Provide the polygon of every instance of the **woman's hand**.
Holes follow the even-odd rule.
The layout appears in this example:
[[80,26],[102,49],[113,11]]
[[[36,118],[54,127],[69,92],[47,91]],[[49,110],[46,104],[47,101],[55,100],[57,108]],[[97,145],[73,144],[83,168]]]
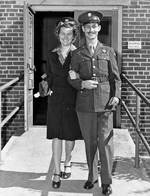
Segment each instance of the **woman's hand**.
[[49,89],[48,93],[46,94],[49,95],[51,96],[53,92],[53,91]]
[[79,78],[79,74],[74,71],[75,70],[71,70],[70,69],[69,74],[71,80],[78,79]]
[[117,106],[119,102],[119,98],[117,97],[112,97],[109,102],[110,107],[112,105],[113,106]]

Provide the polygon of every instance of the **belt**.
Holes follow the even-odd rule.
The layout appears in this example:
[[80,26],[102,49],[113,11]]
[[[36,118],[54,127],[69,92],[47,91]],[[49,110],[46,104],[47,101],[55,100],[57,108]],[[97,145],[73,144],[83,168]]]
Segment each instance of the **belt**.
[[104,76],[106,75],[102,76],[98,76],[100,77],[95,76],[91,78],[91,79],[96,81],[100,83],[102,83],[108,81],[109,81],[109,80],[108,76]]

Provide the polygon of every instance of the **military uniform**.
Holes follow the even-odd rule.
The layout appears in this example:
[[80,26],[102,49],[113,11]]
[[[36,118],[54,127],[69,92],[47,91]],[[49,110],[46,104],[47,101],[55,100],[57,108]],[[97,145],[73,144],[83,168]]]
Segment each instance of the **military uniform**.
[[[84,188],[92,188],[95,180],[93,174],[93,162],[95,154],[98,147],[101,164],[101,176],[102,190],[103,194],[111,193],[110,186],[109,186],[112,182],[112,178],[111,174],[112,170],[113,146],[113,112],[112,112],[115,108],[110,103],[111,98],[120,98],[121,94],[121,82],[115,55],[113,48],[105,46],[96,39],[96,47],[93,54],[91,54],[89,48],[88,43],[86,43],[81,47],[74,51],[72,55],[71,68],[76,74],[76,78],[72,78],[70,74],[69,82],[72,86],[78,90],[77,94],[76,103],[76,108],[81,129],[83,137],[85,142],[86,152],[87,161],[89,170],[88,180],[85,184]],[[97,23],[100,24],[102,14],[98,12],[93,11],[91,12],[86,12],[80,15],[78,19],[83,26],[91,22],[92,24],[85,27],[89,28],[98,28],[97,32],[101,29],[98,27],[93,27],[93,23]],[[97,87],[92,89],[91,89],[82,85],[85,81],[88,86],[88,81],[95,80],[97,81]]]
[[[99,42],[98,43],[93,56],[92,57],[86,45],[86,44],[81,47],[73,52],[72,58],[71,69],[80,75],[78,79],[69,80],[73,87],[74,87],[78,90],[76,102],[76,109],[78,113],[79,120],[83,136],[85,139],[86,146],[86,150],[89,168],[89,172],[92,172],[92,165],[93,160],[97,145],[100,145],[99,149],[104,152],[100,152],[100,157],[102,162],[102,179],[104,184],[111,184],[111,172],[112,164],[111,159],[113,155],[112,148],[113,148],[111,138],[113,126],[112,113],[113,108],[109,106],[109,102],[111,97],[116,97],[120,98],[120,86],[121,84],[117,65],[114,51],[112,48],[105,46]],[[81,82],[84,80],[89,80],[92,79],[96,79],[98,82],[98,88],[90,90],[88,89],[81,89]],[[99,140],[97,142],[97,135],[100,135]],[[95,117],[97,119],[97,123],[95,125]],[[90,148],[94,144],[92,151],[92,153]],[[107,165],[108,169],[103,169]],[[94,114],[94,118],[91,118]],[[92,176],[92,173],[88,174]]]
[[[111,109],[108,103],[111,97],[120,97],[120,78],[118,70],[118,67],[116,62],[114,50],[111,47],[103,46],[99,41],[93,56],[91,56],[86,45],[85,45],[78,49],[73,53],[72,60],[71,69],[75,71],[79,74],[80,78],[71,81],[71,83],[75,88],[79,90],[77,96],[76,107],[77,111],[86,112],[103,112],[107,110],[108,111]],[[81,89],[81,84],[82,80],[91,80],[89,79],[94,79],[98,81],[98,88],[91,90],[85,89]]]

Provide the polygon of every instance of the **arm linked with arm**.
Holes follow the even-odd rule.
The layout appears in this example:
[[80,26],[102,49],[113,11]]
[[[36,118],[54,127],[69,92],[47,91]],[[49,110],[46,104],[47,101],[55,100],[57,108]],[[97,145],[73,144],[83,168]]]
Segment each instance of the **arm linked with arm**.
[[68,79],[68,81],[71,85],[72,86],[78,90],[80,90],[82,87],[82,80],[79,75],[79,64],[77,60],[78,59],[75,53],[74,55],[73,53],[71,61],[69,74]]
[[78,61],[79,57],[75,55],[71,57],[73,58],[72,59],[70,67],[71,70],[69,72],[69,79],[68,77],[69,82],[72,86],[78,90],[85,89],[90,89],[88,90],[92,89],[97,88],[98,82],[90,79],[88,80],[83,80],[80,78],[79,69],[80,71],[80,66],[81,60],[79,63]]

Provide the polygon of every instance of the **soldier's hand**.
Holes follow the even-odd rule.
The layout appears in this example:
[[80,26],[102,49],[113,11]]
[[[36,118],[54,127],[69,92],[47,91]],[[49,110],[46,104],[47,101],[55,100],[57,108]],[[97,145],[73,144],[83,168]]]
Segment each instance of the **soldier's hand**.
[[97,88],[98,82],[93,80],[84,80],[86,81],[82,81],[82,90],[83,88],[88,89],[93,89]]
[[118,105],[119,101],[119,98],[117,97],[112,97],[109,102],[109,105],[113,105],[114,106]]

